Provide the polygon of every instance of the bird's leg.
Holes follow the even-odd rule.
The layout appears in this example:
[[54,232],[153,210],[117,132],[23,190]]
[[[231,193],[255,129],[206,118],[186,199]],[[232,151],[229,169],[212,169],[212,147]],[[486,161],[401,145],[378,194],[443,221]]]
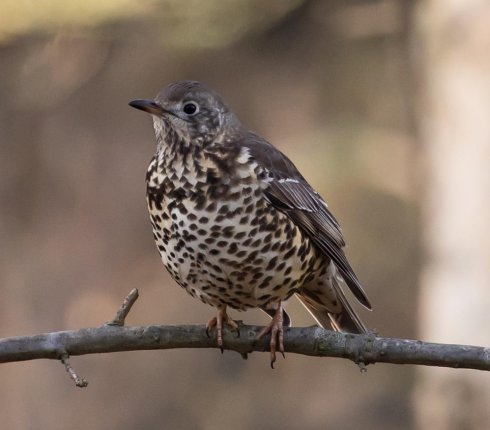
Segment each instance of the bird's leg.
[[284,351],[283,338],[284,334],[283,329],[283,318],[282,305],[280,302],[273,317],[269,325],[268,325],[261,330],[257,336],[257,340],[261,338],[266,334],[271,333],[270,349],[271,357],[271,368],[274,368],[274,364],[276,360],[276,344],[278,349],[285,359]]
[[217,334],[217,343],[220,348],[223,354],[223,333],[222,335],[223,324],[226,324],[230,327],[237,332],[237,336],[239,337],[239,328],[238,323],[229,317],[226,311],[226,305],[225,305],[218,308],[217,316],[210,319],[206,325],[206,333],[209,338],[209,330],[216,326]]

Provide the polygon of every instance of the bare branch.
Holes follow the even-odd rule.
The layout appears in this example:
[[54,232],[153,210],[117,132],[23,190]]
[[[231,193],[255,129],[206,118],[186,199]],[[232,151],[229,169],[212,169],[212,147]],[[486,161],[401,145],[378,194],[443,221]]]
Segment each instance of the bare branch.
[[[193,325],[177,326],[154,326],[124,327],[125,318],[138,297],[138,289],[133,289],[126,298],[112,321],[100,327],[0,339],[0,363],[40,359],[60,359],[77,387],[86,387],[89,383],[83,378],[79,377],[69,363],[69,356],[126,351],[185,348],[218,348],[216,339],[207,335],[206,327]],[[378,362],[398,364],[410,364],[483,370],[490,370],[490,348],[471,346],[431,343],[413,340],[384,338],[369,334],[360,335],[334,332],[317,327],[285,328],[285,352],[310,356],[347,358],[358,364],[362,371],[366,371],[366,365]],[[249,353],[256,351],[268,351],[270,343],[269,335],[257,341],[262,326],[246,326],[239,322],[239,334],[225,330],[224,335],[224,349],[237,352],[245,359]]]
[[[490,348],[471,346],[431,343],[414,340],[383,338],[372,335],[358,335],[334,332],[315,327],[287,328],[285,332],[285,352],[311,356],[347,358],[358,364],[366,365],[378,362],[398,364],[410,364],[484,370],[490,370]],[[185,348],[217,348],[216,338],[207,338],[204,325],[124,327],[105,325],[101,327],[0,339],[0,363],[46,358],[59,359],[65,354],[72,356],[88,354],[124,351]],[[229,331],[224,332],[224,349],[239,352],[242,356],[254,351],[268,351],[269,341],[267,336],[257,342],[256,337],[262,327],[240,325],[240,337]]]

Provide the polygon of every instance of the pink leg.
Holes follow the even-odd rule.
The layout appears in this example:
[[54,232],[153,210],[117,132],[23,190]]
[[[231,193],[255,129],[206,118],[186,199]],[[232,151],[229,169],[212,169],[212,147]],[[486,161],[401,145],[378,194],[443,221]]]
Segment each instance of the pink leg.
[[236,330],[239,337],[239,327],[237,323],[227,315],[226,309],[226,305],[218,308],[217,316],[210,319],[206,325],[206,333],[209,337],[209,332],[212,328],[216,326],[217,334],[217,343],[223,354],[223,333],[222,335],[223,328],[223,324],[230,326],[234,330]]
[[283,338],[284,340],[283,321],[282,305],[280,302],[279,305],[272,320],[270,324],[262,329],[257,336],[257,340],[261,338],[266,334],[271,333],[270,349],[271,355],[271,368],[274,368],[274,364],[276,360],[276,344],[278,349],[285,359],[284,351]]

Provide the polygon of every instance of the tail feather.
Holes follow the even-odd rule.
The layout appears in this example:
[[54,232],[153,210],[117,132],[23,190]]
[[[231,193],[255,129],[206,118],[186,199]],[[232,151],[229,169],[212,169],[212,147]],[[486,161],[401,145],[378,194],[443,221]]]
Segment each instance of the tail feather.
[[314,319],[321,327],[341,332],[358,333],[360,334],[369,332],[366,327],[349,304],[343,308],[341,312],[336,314],[330,312],[325,308],[320,305],[312,304],[305,296],[298,293],[296,296],[306,309],[310,313]]
[[335,290],[336,290],[338,298],[342,305],[342,311],[338,314],[329,314],[332,324],[337,331],[345,331],[355,333],[368,333],[368,330],[355,311],[347,299],[344,292],[335,277],[333,280]]
[[328,278],[328,282],[338,301],[337,310],[333,305],[328,307],[326,297],[321,297],[316,293],[311,292],[305,287],[301,288],[296,295],[301,302],[320,326],[342,332],[358,333],[360,334],[370,332],[361,320],[349,302],[339,282],[339,279],[334,266],[330,263]]

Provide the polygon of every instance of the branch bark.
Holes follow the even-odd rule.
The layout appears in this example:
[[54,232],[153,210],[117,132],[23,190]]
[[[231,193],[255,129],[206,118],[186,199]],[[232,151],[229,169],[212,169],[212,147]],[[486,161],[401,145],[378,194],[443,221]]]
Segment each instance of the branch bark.
[[[122,327],[106,325],[100,327],[0,339],[0,363],[40,359],[61,359],[65,353],[71,356],[100,353],[141,350],[188,348],[217,348],[216,339],[206,337],[205,325],[160,326],[156,325],[146,326]],[[358,335],[334,332],[316,327],[286,328],[285,333],[285,351],[309,356],[347,358],[356,363],[370,364],[379,362],[397,364],[410,364],[484,370],[490,370],[490,348],[471,346],[432,343],[413,340],[377,337],[373,335]],[[268,351],[269,341],[266,337],[257,342],[255,338],[262,327],[245,325],[240,324],[240,337],[226,330],[224,334],[224,349],[237,352],[243,355],[256,351]]]
[[[161,326],[157,325],[124,327],[124,319],[137,297],[137,291],[133,290],[128,296],[114,319],[109,323],[99,327],[0,339],[0,363],[42,359],[60,359],[77,386],[86,386],[88,381],[77,376],[68,361],[69,356],[127,351],[184,348],[218,348],[214,336],[207,337],[205,325]],[[320,357],[333,357],[350,359],[364,370],[366,365],[376,363],[409,364],[483,370],[490,371],[490,348],[460,345],[431,343],[414,340],[377,337],[373,334],[361,335],[334,332],[317,327],[285,328],[285,352]],[[224,349],[239,352],[245,359],[248,353],[257,351],[261,352],[270,350],[268,336],[256,341],[256,337],[263,327],[246,325],[239,322],[240,336],[227,330],[224,331]]]

